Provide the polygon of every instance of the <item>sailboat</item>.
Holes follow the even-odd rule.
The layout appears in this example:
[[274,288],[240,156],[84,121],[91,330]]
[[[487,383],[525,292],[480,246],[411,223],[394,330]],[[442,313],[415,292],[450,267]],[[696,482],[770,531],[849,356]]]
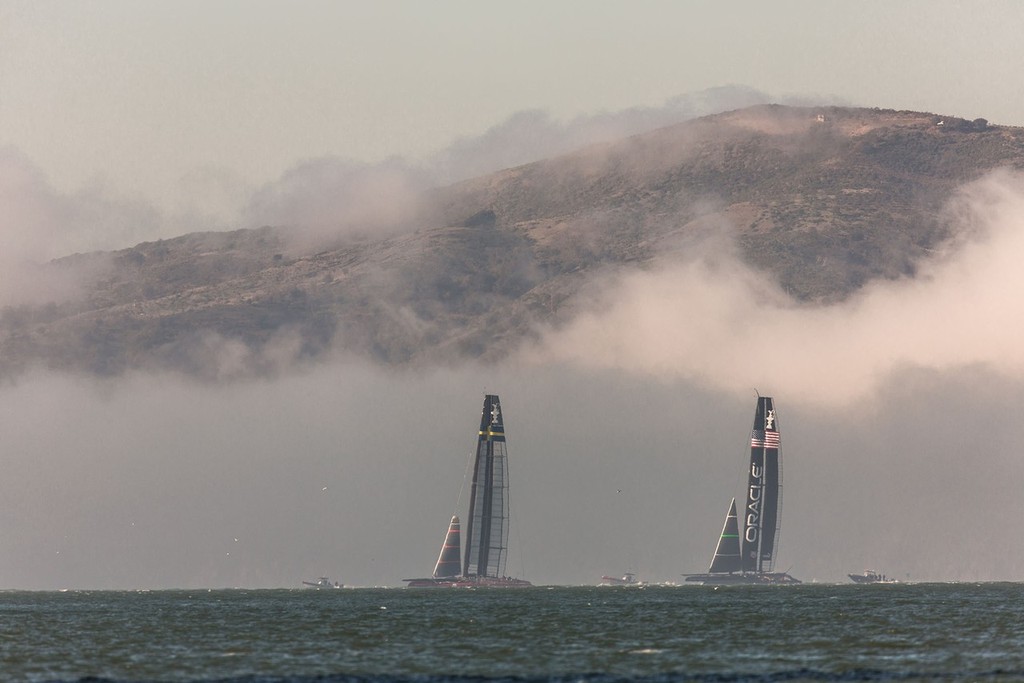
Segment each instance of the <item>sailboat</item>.
[[801,582],[784,572],[773,571],[780,516],[782,487],[779,426],[772,397],[758,397],[750,445],[750,459],[748,473],[748,486],[743,514],[742,526],[737,514],[736,499],[732,499],[708,573],[685,575],[685,581],[711,585],[760,584],[797,584]]
[[472,484],[465,540],[465,556],[461,556],[461,524],[457,515],[452,516],[432,577],[403,580],[411,587],[529,587],[531,583],[525,580],[505,576],[508,544],[509,498],[507,453],[502,411],[498,395],[485,395],[474,459]]

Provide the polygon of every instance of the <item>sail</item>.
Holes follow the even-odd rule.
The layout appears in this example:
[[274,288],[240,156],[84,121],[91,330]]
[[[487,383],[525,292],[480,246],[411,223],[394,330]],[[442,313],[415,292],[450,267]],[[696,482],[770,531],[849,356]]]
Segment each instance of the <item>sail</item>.
[[709,571],[712,573],[740,571],[741,567],[740,543],[735,498],[731,502],[730,507]]
[[473,473],[463,572],[464,576],[500,577],[504,575],[505,556],[507,547],[508,493],[508,471],[506,445],[502,414],[498,395],[487,395],[484,400]]
[[770,571],[774,556],[774,549],[781,492],[781,484],[779,462],[780,435],[772,397],[759,397],[756,410],[751,438],[751,452],[748,476],[748,484],[744,514],[744,529],[742,541],[742,571]]
[[461,568],[460,523],[458,516],[453,516],[450,523],[440,554],[433,573],[433,578],[454,577],[459,575]]

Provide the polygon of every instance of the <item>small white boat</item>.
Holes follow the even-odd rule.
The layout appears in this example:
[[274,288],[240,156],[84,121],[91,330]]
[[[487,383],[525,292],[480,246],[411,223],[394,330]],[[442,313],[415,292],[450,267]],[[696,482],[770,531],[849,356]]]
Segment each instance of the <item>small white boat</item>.
[[888,577],[884,574],[880,574],[874,571],[869,569],[860,574],[848,574],[848,576],[854,583],[861,584],[889,584],[900,583],[897,579]]
[[338,589],[343,588],[343,584],[337,582],[333,582],[327,577],[319,577],[318,581],[312,582],[306,581],[302,581],[303,585],[317,590],[324,589]]
[[609,576],[608,575],[602,576],[602,585],[624,586],[628,585],[633,586],[642,584],[633,573],[628,572],[621,577]]

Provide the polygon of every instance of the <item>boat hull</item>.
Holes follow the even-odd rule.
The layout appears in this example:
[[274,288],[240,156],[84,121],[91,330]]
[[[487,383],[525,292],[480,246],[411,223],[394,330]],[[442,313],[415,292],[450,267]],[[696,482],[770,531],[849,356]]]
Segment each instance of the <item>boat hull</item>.
[[443,578],[429,578],[405,579],[408,588],[517,588],[532,587],[531,583],[525,580],[505,577],[445,577]]
[[327,577],[323,577],[316,582],[302,581],[302,584],[308,588],[319,590],[340,589],[344,587],[340,582],[331,582]]
[[617,577],[602,576],[602,580],[603,584],[608,585],[620,586],[633,585],[637,583],[635,580],[627,580]]
[[784,572],[760,572],[756,573],[715,573],[687,575],[684,581],[708,585],[720,586],[735,585],[792,585],[801,584],[801,581]]
[[851,581],[857,584],[893,584],[898,583],[898,580],[889,578],[884,575],[880,575],[872,572],[866,572],[863,574],[847,574]]

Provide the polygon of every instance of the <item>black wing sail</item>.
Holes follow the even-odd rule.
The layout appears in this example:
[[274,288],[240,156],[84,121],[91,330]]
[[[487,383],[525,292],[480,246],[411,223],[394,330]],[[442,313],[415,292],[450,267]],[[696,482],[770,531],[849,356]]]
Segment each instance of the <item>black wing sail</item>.
[[709,571],[713,573],[735,572],[741,570],[741,563],[740,544],[735,497],[731,502],[730,507]]
[[782,490],[780,450],[781,440],[778,422],[772,398],[765,398],[765,419],[764,423],[765,445],[764,451],[765,473],[764,481],[765,491],[765,498],[763,510],[762,537],[760,556],[761,566],[764,571],[772,571],[775,557],[777,534],[779,527]]
[[781,488],[779,461],[780,435],[772,397],[759,397],[756,410],[751,438],[751,454],[748,475],[748,485],[744,515],[743,552],[742,571],[771,571],[773,561]]
[[461,567],[460,522],[458,516],[453,516],[450,523],[440,554],[433,573],[433,578],[441,578],[454,577],[460,574]]
[[502,414],[498,395],[486,395],[484,401],[473,473],[463,572],[465,576],[501,577],[504,573],[505,554],[507,547],[508,493],[508,471],[506,445]]

